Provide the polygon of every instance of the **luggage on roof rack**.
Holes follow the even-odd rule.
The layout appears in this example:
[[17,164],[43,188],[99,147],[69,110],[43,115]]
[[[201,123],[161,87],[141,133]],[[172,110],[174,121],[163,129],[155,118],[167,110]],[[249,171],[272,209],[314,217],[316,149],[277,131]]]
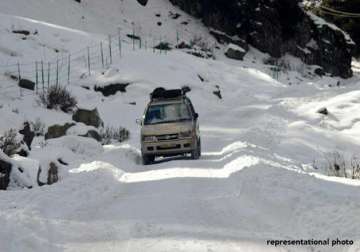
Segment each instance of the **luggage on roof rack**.
[[158,99],[158,100],[165,99],[172,99],[181,98],[185,96],[186,92],[188,92],[188,90],[180,89],[175,89],[167,90],[164,88],[160,87],[155,89],[154,90],[150,95],[151,100]]

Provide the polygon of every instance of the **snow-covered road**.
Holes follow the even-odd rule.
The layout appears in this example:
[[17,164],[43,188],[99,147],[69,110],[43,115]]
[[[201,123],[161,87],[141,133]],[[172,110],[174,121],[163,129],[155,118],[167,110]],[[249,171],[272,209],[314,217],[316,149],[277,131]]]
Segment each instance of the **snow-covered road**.
[[[103,146],[94,140],[72,135],[46,141],[41,137],[36,138],[29,159],[13,158],[31,165],[37,169],[39,164],[46,168],[50,162],[60,158],[70,165],[59,167],[60,182],[50,186],[36,187],[30,190],[14,188],[0,194],[0,252],[34,251],[39,252],[123,251],[127,252],[192,251],[360,251],[360,181],[326,176],[329,157],[336,150],[347,159],[360,152],[359,115],[359,76],[346,80],[329,77],[304,76],[304,72],[314,70],[288,55],[282,59],[294,69],[305,68],[303,74],[295,71],[280,72],[278,80],[273,79],[269,65],[262,64],[268,56],[252,48],[242,62],[225,59],[222,46],[214,52],[218,60],[200,59],[176,50],[163,54],[147,50],[133,50],[132,44],[125,44],[121,56],[105,69],[94,69],[88,77],[83,55],[73,65],[71,84],[66,87],[77,99],[81,108],[97,108],[106,126],[117,127],[121,126],[130,130],[131,136],[127,142]],[[42,0],[22,0],[0,1],[0,8],[6,15],[0,15],[0,30],[4,36],[0,37],[0,63],[7,65],[15,60],[8,52],[18,51],[17,60],[32,59],[40,55],[46,60],[55,56],[53,48],[62,48],[66,52],[76,51],[105,37],[105,33],[115,32],[118,24],[123,28],[122,33],[132,32],[131,22],[140,25],[142,35],[153,42],[160,36],[174,42],[180,22],[189,21],[189,26],[180,30],[182,39],[190,40],[194,34],[206,37],[209,44],[215,41],[200,22],[179,11],[163,0],[154,0],[145,10],[130,0],[109,0],[107,4],[92,0],[79,5],[73,1],[61,3]],[[188,94],[200,115],[203,154],[200,160],[195,161],[185,157],[160,159],[150,166],[141,166],[139,126],[134,121],[141,117],[151,91],[157,87],[178,88],[186,84],[193,90]],[[39,106],[36,95],[27,90],[22,98],[13,81],[0,72],[3,79],[0,84],[0,134],[11,128],[19,128],[25,120],[40,119],[47,126],[72,122],[71,115]],[[275,247],[267,244],[268,239],[329,239],[354,240],[354,246],[299,246]],[[93,91],[93,85],[130,82],[126,92],[107,97]],[[13,27],[39,31],[38,35],[26,41],[8,31]],[[182,17],[175,21],[166,17],[169,11],[181,13]],[[327,107],[331,114],[327,117],[318,114],[317,109]],[[23,73],[26,78],[33,74],[33,64],[29,64],[29,69]],[[157,24],[159,12],[164,26],[160,29]],[[221,100],[212,93],[219,89],[222,95]],[[39,6],[47,9],[47,13],[39,12]],[[334,87],[339,80],[342,86]],[[97,33],[86,33],[78,29]],[[25,2],[30,8],[23,8]]]

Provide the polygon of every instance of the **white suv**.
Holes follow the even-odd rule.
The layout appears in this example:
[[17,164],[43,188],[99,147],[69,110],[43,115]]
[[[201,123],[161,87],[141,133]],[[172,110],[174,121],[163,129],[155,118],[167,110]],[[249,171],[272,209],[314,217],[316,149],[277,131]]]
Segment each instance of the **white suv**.
[[172,156],[190,153],[193,159],[198,159],[201,155],[201,144],[198,117],[190,100],[185,94],[190,90],[185,88],[172,90],[166,90],[162,88],[157,88],[150,94],[151,100],[145,110],[143,117],[139,122],[142,126],[141,131],[141,148],[143,164],[146,165],[152,163],[157,156]]

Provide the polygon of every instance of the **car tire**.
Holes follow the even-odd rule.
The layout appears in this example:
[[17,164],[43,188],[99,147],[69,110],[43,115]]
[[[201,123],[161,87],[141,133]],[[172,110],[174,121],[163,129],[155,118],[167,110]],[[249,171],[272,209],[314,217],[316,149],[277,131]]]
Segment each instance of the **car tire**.
[[200,138],[197,142],[196,146],[194,150],[192,150],[191,154],[191,158],[194,160],[198,160],[200,158],[201,154],[201,143]]
[[149,165],[153,163],[155,159],[155,156],[153,155],[142,155],[142,161],[143,165]]
[[201,139],[199,139],[198,146],[198,154],[200,158],[201,156],[201,151],[202,153],[201,146]]

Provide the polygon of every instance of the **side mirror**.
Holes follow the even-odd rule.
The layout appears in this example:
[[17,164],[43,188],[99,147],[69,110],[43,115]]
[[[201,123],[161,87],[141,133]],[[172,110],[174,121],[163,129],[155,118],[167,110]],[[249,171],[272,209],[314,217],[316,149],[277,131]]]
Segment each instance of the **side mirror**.
[[141,126],[142,124],[142,120],[140,119],[136,119],[136,124],[137,124]]
[[196,121],[199,117],[199,114],[197,113],[194,114],[194,118]]

